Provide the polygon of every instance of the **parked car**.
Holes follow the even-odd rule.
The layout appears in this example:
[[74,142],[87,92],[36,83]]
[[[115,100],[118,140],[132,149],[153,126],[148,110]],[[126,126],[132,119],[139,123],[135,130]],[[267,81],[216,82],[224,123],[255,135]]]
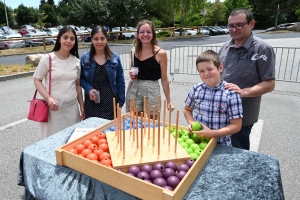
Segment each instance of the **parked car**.
[[[183,36],[188,35],[196,35],[197,33],[197,31],[196,30],[188,29],[182,29],[182,34]],[[174,32],[175,36],[180,36],[180,29],[175,29]]]
[[22,25],[19,31],[19,32],[21,35],[26,34],[30,33],[28,32],[31,31],[35,31],[35,28],[33,26],[29,25]]
[[[5,49],[20,48],[24,48],[25,46],[25,44],[23,40],[12,40],[10,41],[0,41],[0,49]],[[1,39],[7,39],[3,36],[1,37],[0,38]]]
[[56,38],[45,38],[46,42],[46,45],[55,45],[56,41]]
[[10,27],[6,26],[0,26],[0,30],[2,30],[3,34],[3,35],[7,35],[11,33],[13,31]]
[[202,26],[201,29],[205,29],[209,31],[210,31],[210,35],[215,36],[215,35],[219,35],[219,32],[216,30],[206,26]]
[[[291,26],[295,25],[295,23],[283,23],[285,24],[281,24],[277,26],[277,30],[287,30],[288,27]],[[269,28],[265,30],[266,32],[269,31],[275,31],[275,27],[270,27],[272,28]]]
[[[32,31],[33,32],[38,36],[47,36],[47,32],[44,31],[42,30],[35,29],[34,31]],[[30,32],[31,32],[31,31]]]
[[32,33],[26,34],[23,35],[25,44],[26,47],[30,47],[41,46],[43,45],[43,39],[41,38],[32,38],[34,37],[38,37],[35,33],[31,32]]
[[217,28],[219,28],[225,32],[225,34],[229,34],[229,31],[226,26],[217,26]]
[[[119,39],[130,39],[128,38],[134,39],[135,37],[135,32],[122,32],[122,34],[121,38],[119,34]],[[125,27],[121,27],[122,30],[120,30],[120,27],[113,27],[111,32],[115,32],[126,31],[126,28]],[[117,39],[116,38],[116,34],[111,34],[112,39],[111,40]]]
[[209,30],[201,28],[200,29],[200,33],[203,35],[209,35],[210,36],[211,35]]
[[46,32],[48,36],[57,36],[59,32],[57,28],[43,28],[43,32],[44,30]]
[[16,31],[11,29],[8,33],[7,35],[7,31],[5,35],[4,33],[4,37],[7,38],[20,38],[23,36]]

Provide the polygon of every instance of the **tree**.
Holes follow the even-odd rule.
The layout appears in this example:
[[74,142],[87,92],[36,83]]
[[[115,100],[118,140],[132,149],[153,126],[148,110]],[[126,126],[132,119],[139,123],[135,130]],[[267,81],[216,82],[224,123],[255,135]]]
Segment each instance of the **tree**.
[[102,24],[106,22],[107,17],[107,13],[106,0],[100,0],[96,1],[92,0],[70,0],[69,3],[72,9],[68,9],[69,14],[68,19],[68,23],[76,25],[82,25],[89,26],[92,24],[99,24],[104,25]]
[[44,4],[46,4],[46,1],[44,0],[40,0],[39,10],[40,9],[41,9]]
[[[230,14],[234,9],[239,8],[245,8],[252,9],[251,5],[249,4],[248,0],[225,0],[224,3],[224,4],[227,8],[226,17],[228,18]],[[227,20],[223,23],[227,24]]]
[[38,19],[38,10],[32,7],[28,8],[22,4],[21,5],[20,4],[16,10],[16,22],[21,25],[24,24],[29,24],[36,23]]
[[35,27],[40,28],[44,27],[45,25],[45,23],[44,23],[46,19],[48,16],[44,14],[46,13],[43,11],[40,13],[39,14],[38,21],[35,25],[34,23]]
[[45,23],[46,23],[50,26],[56,25],[57,23],[57,19],[56,14],[53,7],[52,6],[48,4],[45,4],[41,7],[40,12],[44,12],[47,16],[46,20],[45,18]]
[[221,2],[218,0],[216,2],[212,4],[210,8],[208,10],[206,17],[206,24],[208,25],[212,25],[212,26],[220,24],[225,21],[226,17],[226,13],[227,9],[223,2]]
[[145,15],[147,14],[144,8],[144,5],[143,0],[131,0],[127,1],[119,0],[109,0],[107,4],[108,14],[105,24],[111,28],[111,27],[116,26],[121,27],[127,25],[131,25],[133,26],[137,24],[137,22],[148,17]]
[[0,20],[0,24],[5,24],[6,26],[7,22],[6,19],[6,15],[7,13],[7,17],[9,25],[13,25],[13,11],[10,7],[6,7],[6,14],[5,11],[4,3],[2,2],[0,2],[0,16],[1,16]]

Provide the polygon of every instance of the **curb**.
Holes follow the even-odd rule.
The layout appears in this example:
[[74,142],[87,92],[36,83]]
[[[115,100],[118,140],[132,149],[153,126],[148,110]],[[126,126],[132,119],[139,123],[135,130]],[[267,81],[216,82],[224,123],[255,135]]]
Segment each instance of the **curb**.
[[11,80],[19,78],[23,78],[26,77],[31,76],[35,73],[33,72],[24,72],[26,73],[21,73],[12,75],[0,76],[0,82],[5,81]]

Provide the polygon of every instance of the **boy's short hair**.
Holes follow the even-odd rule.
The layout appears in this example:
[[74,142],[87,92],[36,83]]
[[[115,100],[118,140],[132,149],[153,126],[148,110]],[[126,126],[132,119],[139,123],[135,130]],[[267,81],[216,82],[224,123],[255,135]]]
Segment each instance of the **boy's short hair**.
[[218,70],[221,64],[221,61],[219,55],[215,51],[211,50],[207,50],[203,52],[197,57],[196,62],[196,68],[198,64],[199,63],[204,62],[208,62],[213,61],[214,64]]

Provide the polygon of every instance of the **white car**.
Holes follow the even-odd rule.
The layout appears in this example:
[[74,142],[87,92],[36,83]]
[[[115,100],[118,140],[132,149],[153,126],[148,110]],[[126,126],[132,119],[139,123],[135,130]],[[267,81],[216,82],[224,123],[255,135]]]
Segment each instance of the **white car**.
[[[128,39],[134,39],[136,36],[136,30],[129,30],[124,27],[121,27],[122,29],[122,36],[123,34],[125,38]],[[120,32],[120,27],[115,27],[113,29],[112,27],[112,32]],[[126,32],[126,31],[130,31],[131,32]]]
[[57,28],[46,28],[42,30],[46,32],[48,36],[57,36],[59,32]]
[[[188,29],[182,29],[182,36],[191,35],[197,35],[197,31],[196,30]],[[180,29],[176,29],[174,30],[175,36],[180,36]]]
[[7,38],[21,38],[22,36],[22,35],[18,33],[18,32],[14,30],[10,30],[9,33],[10,34],[4,34],[4,37]]
[[[24,48],[25,46],[25,44],[23,40],[12,40],[10,41],[0,41],[0,49],[5,49],[20,48]],[[0,38],[1,39],[5,39],[7,38],[3,38],[3,35],[2,38]]]

